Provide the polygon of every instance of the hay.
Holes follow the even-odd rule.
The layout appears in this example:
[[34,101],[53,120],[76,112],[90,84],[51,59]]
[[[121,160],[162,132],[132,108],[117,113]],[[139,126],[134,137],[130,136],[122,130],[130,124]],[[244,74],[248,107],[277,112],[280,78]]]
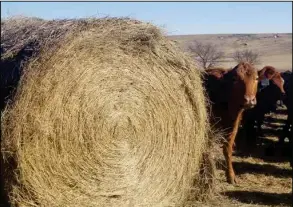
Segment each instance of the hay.
[[[28,42],[37,42],[32,47],[35,55],[24,68],[24,74],[13,102],[8,105],[3,114],[2,133],[3,140],[2,148],[7,174],[13,175],[13,179],[6,177],[6,185],[10,192],[9,197],[12,204],[22,206],[161,206],[184,205],[187,200],[201,197],[205,192],[203,183],[206,177],[210,178],[212,168],[202,170],[202,166],[211,166],[208,150],[209,126],[207,120],[206,104],[199,72],[194,66],[193,62],[171,42],[165,38],[159,29],[150,24],[123,18],[105,18],[103,19],[47,21],[37,19],[33,20],[12,19],[17,22],[0,22],[4,29],[0,36],[4,38],[1,47],[3,58],[12,56],[21,50]],[[24,20],[30,26],[17,29],[12,26]],[[16,169],[11,169],[10,160],[16,163]],[[51,39],[50,31],[57,31]],[[10,33],[12,39],[17,37],[18,42],[9,39]]]

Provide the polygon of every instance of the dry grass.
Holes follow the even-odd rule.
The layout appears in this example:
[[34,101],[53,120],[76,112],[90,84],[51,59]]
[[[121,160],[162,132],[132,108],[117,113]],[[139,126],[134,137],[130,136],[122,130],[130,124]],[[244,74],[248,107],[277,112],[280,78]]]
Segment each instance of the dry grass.
[[[35,55],[24,68],[24,74],[14,100],[4,112],[2,125],[3,133],[2,151],[4,156],[7,175],[6,183],[10,193],[10,199],[13,205],[26,206],[171,206],[185,205],[187,201],[200,199],[205,195],[213,177],[211,158],[202,155],[210,156],[208,142],[210,132],[207,120],[206,104],[199,72],[195,67],[193,61],[183,53],[174,44],[164,37],[160,30],[150,24],[128,19],[105,18],[96,20],[77,20],[49,21],[22,19],[14,19],[2,22],[1,45],[4,59],[13,56],[30,42],[35,43],[28,47],[35,50]],[[11,161],[16,163],[14,170]]]

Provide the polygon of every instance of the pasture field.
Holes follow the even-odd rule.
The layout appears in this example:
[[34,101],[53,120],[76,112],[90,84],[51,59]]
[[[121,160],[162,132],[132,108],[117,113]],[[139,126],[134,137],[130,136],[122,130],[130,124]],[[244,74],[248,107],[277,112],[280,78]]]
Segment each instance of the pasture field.
[[235,63],[231,57],[233,53],[237,50],[246,49],[250,49],[254,51],[259,53],[261,57],[261,63],[257,67],[261,68],[266,65],[271,65],[275,67],[281,71],[288,70],[292,70],[292,33],[278,34],[278,38],[274,39],[274,34],[267,33],[269,34],[219,34],[197,35],[183,35],[169,36],[170,39],[177,41],[180,46],[185,50],[187,50],[189,45],[194,41],[205,43],[211,43],[216,45],[225,53],[225,57],[219,64],[219,66],[229,68],[235,65]]

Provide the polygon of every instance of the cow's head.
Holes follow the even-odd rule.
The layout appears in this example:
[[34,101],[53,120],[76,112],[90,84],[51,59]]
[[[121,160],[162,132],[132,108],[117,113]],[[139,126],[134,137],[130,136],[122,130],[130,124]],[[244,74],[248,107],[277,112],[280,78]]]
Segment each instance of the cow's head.
[[265,66],[262,70],[258,71],[258,73],[260,81],[267,80],[269,81],[269,85],[270,91],[273,93],[270,95],[274,96],[272,95],[280,96],[281,99],[285,94],[284,85],[285,82],[283,78],[282,77],[280,72],[277,72],[275,68],[271,66]]
[[210,69],[206,69],[205,71],[209,76],[213,76],[215,78],[219,80],[222,79],[227,71],[228,70],[226,70],[222,68],[214,68]]
[[256,97],[258,81],[258,74],[256,69],[250,64],[245,62],[241,62],[229,72],[233,83],[233,85],[231,89],[231,99],[234,103],[236,101],[235,106],[240,107],[245,109],[252,108],[256,105]]

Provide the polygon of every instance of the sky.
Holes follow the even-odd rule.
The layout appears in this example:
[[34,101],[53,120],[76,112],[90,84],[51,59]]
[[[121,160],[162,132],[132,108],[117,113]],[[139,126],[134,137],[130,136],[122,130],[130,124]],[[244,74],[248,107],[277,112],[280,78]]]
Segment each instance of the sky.
[[129,17],[144,21],[150,22],[165,29],[168,35],[205,34],[252,33],[292,33],[292,2],[1,2],[1,18],[5,18],[18,15],[39,17],[45,19],[75,18],[92,17],[103,17],[107,16],[116,17]]

